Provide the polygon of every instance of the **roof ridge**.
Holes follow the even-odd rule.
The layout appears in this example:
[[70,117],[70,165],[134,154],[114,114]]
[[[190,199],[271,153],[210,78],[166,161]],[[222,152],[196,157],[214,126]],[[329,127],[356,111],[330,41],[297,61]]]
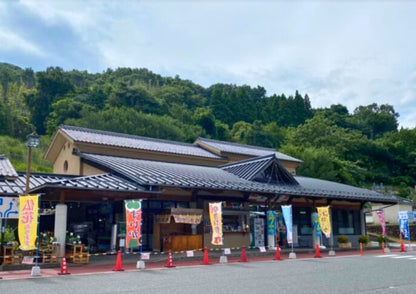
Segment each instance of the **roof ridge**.
[[259,149],[269,151],[278,152],[275,148],[271,148],[260,146],[244,144],[235,142],[223,141],[199,137],[198,138],[196,141],[200,140],[203,141],[213,142],[220,143],[228,145],[237,146],[241,146],[253,149]]
[[135,135],[123,133],[119,133],[111,131],[100,130],[74,126],[66,125],[62,125],[61,124],[60,129],[66,130],[65,129],[88,132],[97,134],[110,135],[110,136],[127,138],[136,139],[140,139],[145,141],[149,141],[163,143],[181,145],[191,147],[189,146],[201,148],[200,147],[194,144],[185,142],[176,141],[157,138],[140,136],[139,135]]
[[218,168],[225,168],[233,166],[237,166],[242,164],[246,164],[252,162],[254,162],[260,160],[265,159],[269,157],[273,157],[278,160],[279,160],[276,156],[275,154],[269,154],[267,155],[255,157],[240,161],[233,162],[218,166]]

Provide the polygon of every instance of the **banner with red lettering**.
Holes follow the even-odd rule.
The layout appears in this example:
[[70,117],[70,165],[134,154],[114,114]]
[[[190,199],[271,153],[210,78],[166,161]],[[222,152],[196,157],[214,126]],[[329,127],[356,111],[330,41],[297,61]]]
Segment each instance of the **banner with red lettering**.
[[132,248],[137,247],[141,245],[141,223],[142,215],[141,204],[141,200],[125,200],[126,218],[126,248]]
[[32,250],[36,249],[36,241],[38,229],[38,215],[39,199],[39,195],[34,195],[30,196],[19,196],[19,210],[18,229],[18,233],[20,244],[20,249],[24,251]]
[[377,215],[382,228],[382,236],[385,237],[386,235],[385,224],[386,226],[385,222],[385,218],[384,213],[383,211],[377,211]]
[[223,239],[222,218],[222,202],[218,202],[214,203],[209,203],[209,209],[210,219],[212,230],[212,237],[211,244],[216,245],[223,245]]

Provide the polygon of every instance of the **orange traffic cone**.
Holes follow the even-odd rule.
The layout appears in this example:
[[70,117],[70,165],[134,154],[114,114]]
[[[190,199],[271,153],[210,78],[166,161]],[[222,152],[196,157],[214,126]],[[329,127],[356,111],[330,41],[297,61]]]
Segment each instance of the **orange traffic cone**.
[[315,251],[315,255],[314,258],[321,258],[320,250],[319,245],[320,244],[316,243]]
[[360,244],[360,255],[363,255],[363,245],[361,241]]
[[244,246],[243,245],[242,250],[240,262],[247,262],[248,260],[247,261],[246,251],[246,247]]
[[123,267],[122,269],[122,264],[121,251],[119,250],[117,254],[116,260],[116,264],[114,269],[112,270],[115,271],[124,271]]
[[404,239],[401,239],[401,243],[400,252],[406,252],[405,246],[404,243]]
[[168,254],[167,265],[165,267],[171,268],[176,266],[173,265],[172,255],[171,250],[169,250]]
[[64,254],[62,258],[61,265],[61,269],[60,273],[57,274],[59,275],[69,275],[70,273],[68,271],[66,259],[65,254]]
[[204,249],[203,264],[204,265],[209,265],[209,261],[208,250],[206,246]]
[[276,251],[274,260],[281,260],[280,248],[278,244],[276,246]]
[[383,241],[381,244],[382,254],[385,254],[385,244]]

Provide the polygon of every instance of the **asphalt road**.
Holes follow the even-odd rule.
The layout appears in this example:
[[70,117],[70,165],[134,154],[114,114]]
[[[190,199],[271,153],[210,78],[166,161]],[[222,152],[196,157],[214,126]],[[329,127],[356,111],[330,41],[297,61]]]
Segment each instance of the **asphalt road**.
[[220,264],[205,266],[169,268],[164,269],[135,271],[116,272],[101,274],[75,275],[61,276],[49,278],[37,278],[17,280],[0,280],[0,293],[63,293],[77,294],[82,293],[166,293],[172,294],[205,293],[316,293],[416,293],[416,252],[402,254],[337,257],[330,257],[318,259],[304,259],[277,261]]

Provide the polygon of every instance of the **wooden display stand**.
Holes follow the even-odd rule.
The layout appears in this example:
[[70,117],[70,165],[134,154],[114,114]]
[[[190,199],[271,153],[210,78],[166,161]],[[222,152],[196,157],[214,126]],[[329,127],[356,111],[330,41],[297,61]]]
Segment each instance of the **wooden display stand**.
[[14,246],[10,245],[4,245],[3,248],[3,265],[10,265],[18,263],[20,263],[21,259],[21,257],[20,255],[16,255],[14,251]]
[[56,263],[60,262],[61,254],[60,255],[61,249],[61,245],[59,244],[51,244],[53,245],[49,245],[47,249],[42,253],[42,262],[45,263]]
[[85,245],[81,244],[67,244],[66,255],[69,260],[73,263],[89,263],[89,260],[90,256],[88,252],[84,252]]

